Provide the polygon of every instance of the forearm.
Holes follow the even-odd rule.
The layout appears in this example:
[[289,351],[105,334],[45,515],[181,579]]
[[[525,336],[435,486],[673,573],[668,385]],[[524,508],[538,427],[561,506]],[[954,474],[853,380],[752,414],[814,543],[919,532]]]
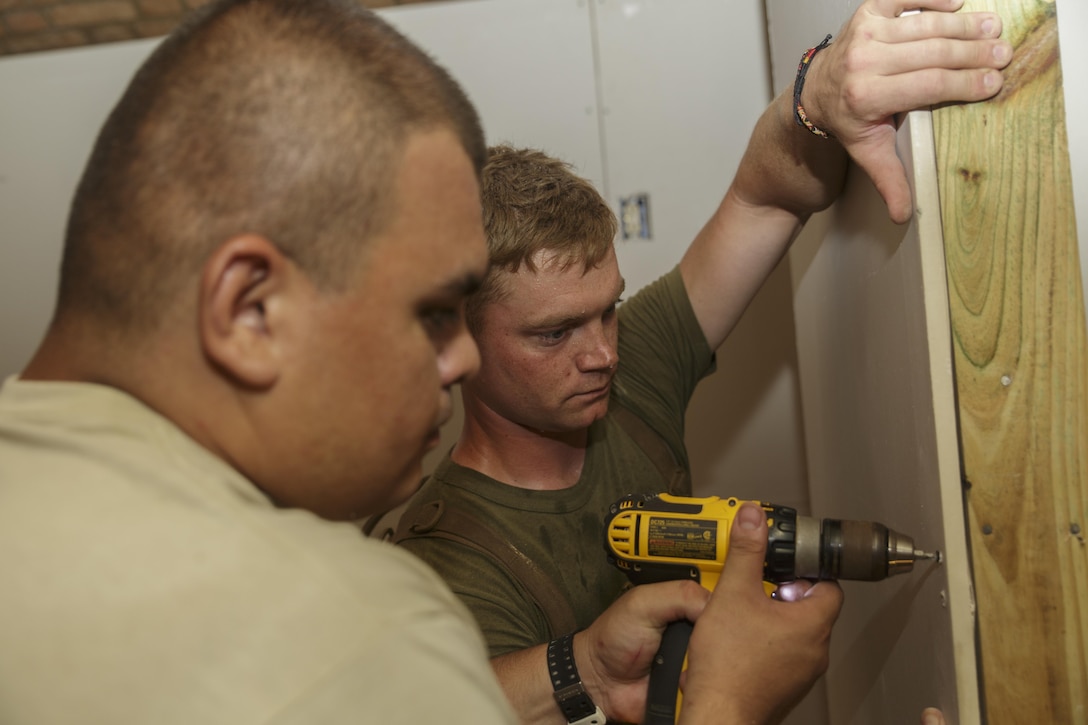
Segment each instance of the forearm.
[[[547,658],[547,644],[491,658],[491,665],[502,688],[522,723],[534,725],[566,725],[567,721],[556,701]],[[592,635],[589,631],[575,633],[572,644],[574,661],[580,681],[591,699],[611,721],[629,721],[632,709],[631,694],[625,690],[634,687],[638,692],[634,707],[640,713],[644,702],[645,672],[640,671],[632,680],[602,672],[599,662],[600,652],[596,656],[590,652]],[[628,658],[623,656],[622,661],[628,662]]]
[[491,664],[499,682],[521,722],[534,725],[566,725],[566,721],[558,707],[553,695],[553,689],[548,672],[546,644],[492,658]]
[[828,206],[839,194],[845,177],[846,155],[837,141],[819,138],[793,121],[792,92],[784,92],[766,109],[757,123],[735,178],[724,199],[693,242],[681,262],[681,272],[694,309],[712,350],[723,342],[811,214]]
[[[812,214],[829,206],[840,193],[844,183],[847,165],[847,154],[836,140],[818,137],[795,121],[792,86],[783,91],[764,111],[752,132],[748,146],[739,166],[731,190],[744,204],[786,212],[801,224]],[[811,61],[813,74],[817,73],[823,60],[819,54]],[[802,100],[807,102],[807,92]]]

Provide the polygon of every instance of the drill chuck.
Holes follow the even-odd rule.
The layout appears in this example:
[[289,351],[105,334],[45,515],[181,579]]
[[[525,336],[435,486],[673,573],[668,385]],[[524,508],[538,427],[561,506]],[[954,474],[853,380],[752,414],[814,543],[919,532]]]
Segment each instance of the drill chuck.
[[879,581],[893,575],[911,572],[916,557],[913,539],[876,522],[813,518],[797,516],[794,572],[795,578]]

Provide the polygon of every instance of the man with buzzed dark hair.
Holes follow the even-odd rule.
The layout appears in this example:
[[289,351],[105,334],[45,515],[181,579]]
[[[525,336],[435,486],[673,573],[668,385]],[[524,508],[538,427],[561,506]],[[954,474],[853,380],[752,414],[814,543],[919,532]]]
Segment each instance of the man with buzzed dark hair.
[[[0,395],[0,719],[6,723],[458,723],[563,722],[545,663],[521,683],[516,716],[494,677],[479,630],[465,608],[432,571],[408,553],[363,537],[352,521],[401,502],[417,488],[423,457],[450,413],[450,387],[478,369],[479,355],[462,319],[464,299],[488,270],[478,185],[485,144],[473,106],[446,73],[385,23],[348,0],[227,0],[208,7],[166,40],[142,66],[102,130],[75,196],[68,225],[57,308],[44,340],[23,373],[4,382]],[[745,630],[808,638],[826,636],[839,602],[797,610],[788,623],[768,607],[759,581],[766,540],[757,527],[736,526],[729,567],[713,598],[692,582],[651,585],[623,597],[572,641],[584,686],[609,714],[639,710],[652,657],[667,622],[696,619],[684,718],[691,723],[762,721],[768,703],[793,696],[806,682],[774,677],[757,703],[742,698],[778,667],[779,652],[754,653],[735,674],[731,646],[748,647]]]
[[[417,49],[373,15],[345,2],[272,1],[212,5],[167,39],[143,65],[102,129],[73,202],[66,238],[58,306],[45,339],[21,376],[6,381],[0,399],[0,569],[5,573],[0,608],[0,722],[201,723],[436,720],[449,709],[476,715],[463,721],[502,722],[513,717],[482,658],[478,636],[428,569],[412,557],[364,544],[352,524],[330,524],[402,500],[419,484],[420,460],[449,414],[449,387],[476,368],[478,355],[456,312],[486,268],[476,184],[484,146],[476,114],[456,84]],[[434,699],[417,697],[420,686],[434,690]]]

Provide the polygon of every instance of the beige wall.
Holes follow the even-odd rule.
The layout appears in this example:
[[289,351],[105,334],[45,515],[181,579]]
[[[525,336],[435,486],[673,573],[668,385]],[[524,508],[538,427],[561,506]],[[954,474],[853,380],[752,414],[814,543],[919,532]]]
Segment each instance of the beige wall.
[[[186,13],[207,3],[210,0],[0,0],[0,55],[9,55],[160,36],[168,33]],[[418,3],[422,0],[359,0],[365,7],[380,8]]]

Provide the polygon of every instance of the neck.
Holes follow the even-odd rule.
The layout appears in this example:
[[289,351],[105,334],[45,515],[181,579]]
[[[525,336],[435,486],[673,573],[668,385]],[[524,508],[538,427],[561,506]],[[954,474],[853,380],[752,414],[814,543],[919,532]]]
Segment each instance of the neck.
[[478,401],[465,396],[465,418],[461,435],[451,454],[453,461],[508,485],[529,490],[559,490],[572,487],[578,482],[584,465],[589,429],[558,433],[543,432],[511,421]]
[[222,427],[229,431],[246,430],[236,419],[236,398],[227,387],[208,383],[209,377],[193,373],[207,366],[199,349],[176,338],[164,335],[156,337],[153,344],[139,344],[91,321],[84,324],[53,324],[35,354],[19,376],[28,381],[84,382],[113,387],[132,396],[170,420],[196,441],[221,457],[227,458],[217,442],[212,423],[226,421]]
[[110,385],[112,381],[103,373],[111,368],[109,353],[122,346],[119,340],[100,330],[90,320],[84,324],[67,324],[55,317],[38,348],[20,374],[21,379],[33,381],[86,382]]

